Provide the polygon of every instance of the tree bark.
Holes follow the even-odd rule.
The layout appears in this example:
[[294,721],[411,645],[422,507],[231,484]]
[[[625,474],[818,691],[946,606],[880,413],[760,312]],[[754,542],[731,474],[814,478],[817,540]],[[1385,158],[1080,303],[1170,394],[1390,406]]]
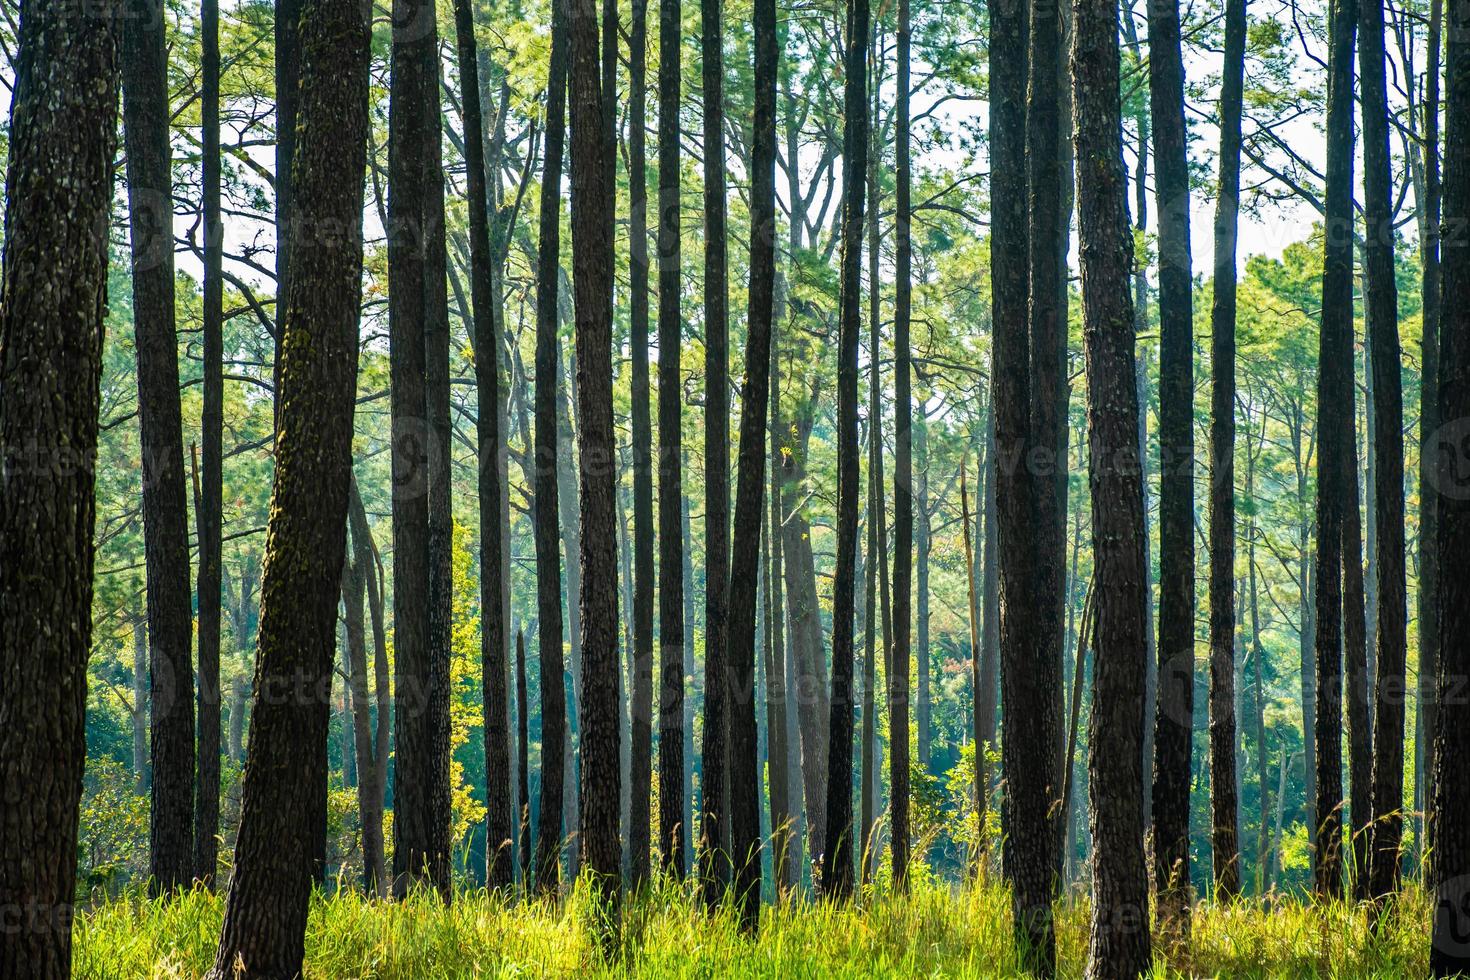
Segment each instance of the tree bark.
[[1127,216],[1127,178],[1122,164],[1117,5],[1104,0],[1077,0],[1074,6],[1073,89],[1077,123],[1075,147],[1079,176],[1080,247],[1088,386],[1088,417],[1095,577],[1098,599],[1090,763],[1091,826],[1095,847],[1093,863],[1093,906],[1087,977],[1138,977],[1150,969],[1149,892],[1143,847],[1141,742],[1146,661],[1142,491],[1138,480],[1137,403],[1134,367],[1134,314],[1130,289],[1132,239]]
[[447,713],[448,689],[447,663],[433,647],[429,608],[431,568],[429,537],[433,426],[427,416],[429,254],[435,217],[428,186],[430,133],[437,133],[437,31],[433,23],[433,5],[423,0],[395,0],[389,123],[389,345],[393,447],[394,642],[396,674],[394,685],[400,710],[395,712],[394,819],[393,877],[395,894],[403,894],[419,881],[447,896],[450,883],[450,796],[447,734],[437,719]]
[[1369,894],[1379,899],[1397,889],[1403,820],[1404,718],[1407,604],[1405,563],[1403,405],[1395,271],[1391,160],[1386,73],[1384,6],[1382,0],[1361,0],[1360,80],[1363,109],[1366,322],[1373,377],[1374,425],[1374,495],[1378,605],[1375,637],[1377,673],[1374,683],[1372,839],[1369,861]]
[[659,348],[658,493],[660,683],[659,687],[659,848],[664,869],[680,878],[687,872],[688,858],[683,847],[687,805],[684,789],[684,748],[685,676],[683,652],[685,638],[682,513],[682,375],[680,126],[682,45],[680,0],[660,0],[660,31],[658,151],[658,269],[659,283],[658,344]]
[[1028,970],[1047,976],[1055,971],[1055,938],[1051,904],[1056,890],[1058,841],[1054,802],[1060,788],[1059,708],[1050,710],[1061,697],[1057,673],[1047,671],[1039,601],[1040,573],[1032,559],[1040,522],[1036,504],[1038,478],[1027,459],[1033,449],[1030,334],[1028,329],[1029,223],[1027,137],[1028,7],[991,10],[990,74],[992,98],[990,125],[992,226],[991,254],[994,400],[996,416],[996,506],[998,533],[1001,681],[1004,709],[1003,762],[1006,784],[1006,866],[1011,883],[1016,936]]
[[722,11],[719,0],[700,0],[704,100],[703,153],[705,228],[704,285],[705,352],[705,497],[706,549],[705,707],[702,770],[701,875],[707,904],[718,902],[730,880],[729,789],[727,779],[728,741],[727,615],[729,555],[729,417],[726,189],[723,88]]
[[1159,916],[1170,944],[1187,943],[1190,935],[1189,801],[1193,729],[1195,577],[1194,544],[1193,335],[1187,143],[1178,5],[1168,1],[1148,5],[1151,120],[1156,176],[1155,202],[1158,215],[1160,353],[1159,426],[1160,456],[1160,593],[1152,808],[1155,884],[1159,894]]
[[[1350,465],[1355,483],[1356,457],[1343,458],[1355,439],[1353,428],[1352,296],[1353,230],[1352,172],[1353,162],[1352,101],[1353,51],[1357,12],[1357,0],[1337,0],[1331,11],[1327,133],[1327,198],[1318,389],[1317,517],[1314,753],[1315,769],[1315,821],[1314,884],[1318,895],[1329,898],[1342,896],[1341,813],[1341,706],[1344,567],[1358,558],[1344,547],[1345,512],[1357,509],[1356,496],[1347,497]],[[1350,743],[1357,743],[1356,730],[1349,732]]]
[[[541,792],[536,835],[536,891],[547,894],[556,891],[563,830],[563,791],[570,744],[567,728],[560,563],[558,475],[558,311],[560,268],[561,174],[565,135],[567,51],[565,0],[553,2],[537,264],[535,377],[535,419],[534,540],[536,569],[541,711]],[[569,569],[575,564],[568,552]]]
[[195,736],[189,546],[174,305],[173,213],[169,104],[164,12],[158,0],[130,0],[122,24],[123,113],[126,147],[135,342],[137,356],[142,484],[150,636],[152,787],[150,818],[150,892],[155,895],[186,888],[193,876],[193,831]]
[[631,816],[629,837],[631,883],[637,889],[650,876],[652,763],[654,558],[653,475],[649,363],[648,239],[645,135],[646,127],[647,0],[633,0],[629,58],[631,82],[628,146],[629,156],[630,321],[631,325],[633,481],[633,674],[631,696]]
[[1060,5],[1041,2],[1030,4],[1026,134],[1029,288],[1027,298],[1028,329],[1030,489],[1034,585],[1031,600],[1036,642],[1034,667],[1038,688],[1035,708],[1048,726],[1042,737],[1053,753],[1038,774],[1045,779],[1047,856],[1055,880],[1061,873],[1061,841],[1066,819],[1058,805],[1063,795],[1062,752],[1063,674],[1066,567],[1065,520],[1067,387],[1066,382],[1067,319],[1064,307],[1068,218],[1063,209],[1065,186],[1061,136],[1064,35]]
[[[891,856],[894,885],[902,891],[907,889],[910,837],[909,677],[912,654],[912,583],[914,532],[914,503],[912,373],[910,328],[912,250],[909,213],[911,180],[909,91],[911,38],[909,0],[898,0],[895,203],[896,224],[894,353],[895,357],[895,427],[893,611],[893,643],[887,674],[888,687]],[[881,414],[875,422],[872,438],[881,439]],[[920,760],[926,762],[921,722]]]
[[325,746],[329,718],[333,636],[346,542],[362,266],[362,213],[368,119],[369,21],[357,0],[308,0],[302,12],[301,134],[292,163],[298,193],[292,200],[291,227],[299,230],[285,313],[279,441],[263,582],[256,686],[235,862],[220,943],[211,977],[292,978],[301,973],[310,881],[308,827],[316,818],[316,772],[298,763],[303,746]]
[[201,153],[204,254],[202,310],[202,376],[200,502],[198,509],[198,767],[194,815],[194,878],[213,889],[218,861],[221,720],[220,683],[222,501],[223,356],[222,265],[223,228],[221,215],[219,0],[203,0],[201,7]]
[[1219,106],[1221,129],[1218,193],[1214,223],[1214,283],[1211,316],[1211,370],[1210,565],[1209,576],[1210,662],[1209,712],[1213,873],[1217,897],[1228,901],[1241,893],[1239,846],[1234,673],[1235,643],[1235,580],[1234,499],[1236,258],[1239,197],[1244,61],[1247,23],[1246,0],[1227,0],[1224,69]]
[[[1465,493],[1464,421],[1470,414],[1470,307],[1463,300],[1470,288],[1470,146],[1470,10],[1460,3],[1447,6],[1446,95],[1442,240],[1442,319],[1440,324],[1439,427],[1436,433],[1436,471],[1432,490],[1437,493],[1438,559],[1448,569],[1470,548],[1470,494]],[[1435,899],[1429,966],[1435,977],[1458,976],[1470,970],[1470,833],[1470,772],[1463,763],[1470,750],[1470,702],[1464,695],[1465,676],[1470,675],[1470,648],[1463,640],[1470,631],[1470,579],[1463,575],[1447,575],[1440,581],[1438,707],[1430,839],[1434,842],[1433,867]]]
[[867,119],[867,48],[869,33],[868,0],[848,0],[846,10],[844,100],[844,150],[845,172],[841,256],[841,292],[838,351],[838,411],[836,435],[838,455],[837,554],[833,588],[832,668],[827,779],[825,852],[821,854],[820,891],[839,902],[850,897],[854,878],[852,787],[854,604],[859,488],[857,389],[858,340],[861,327],[861,265],[866,159],[868,148]]
[[[1433,0],[1430,6],[1425,73],[1425,93],[1422,105],[1423,161],[1423,196],[1419,198],[1422,314],[1419,443],[1419,499],[1418,586],[1417,590],[1419,705],[1416,739],[1420,760],[1415,808],[1427,813],[1433,796],[1432,779],[1435,770],[1434,735],[1437,728],[1436,680],[1439,660],[1439,584],[1437,495],[1433,492],[1435,433],[1439,425],[1438,400],[1439,375],[1438,336],[1442,310],[1440,258],[1439,254],[1441,181],[1439,152],[1440,66],[1443,0]],[[1427,818],[1421,818],[1420,854],[1433,854]]]
[[500,328],[495,319],[488,195],[485,177],[484,139],[473,15],[470,0],[457,0],[454,7],[462,109],[468,206],[473,340],[479,409],[477,416],[481,560],[480,565],[481,647],[487,804],[486,881],[490,888],[505,889],[513,883],[515,823],[511,802],[511,766],[505,655],[507,628],[501,596],[504,561],[501,532],[502,476],[499,460],[503,437],[501,430]]
[[736,502],[729,578],[727,652],[729,676],[729,814],[734,887],[743,929],[753,935],[758,929],[761,892],[760,770],[757,743],[755,654],[757,581],[760,569],[771,358],[776,222],[775,179],[775,116],[777,60],[777,17],[775,0],[756,0],[753,15],[754,124],[751,146],[750,239],[747,346],[741,396]]
[[620,743],[617,621],[618,617],[615,476],[616,462],[612,412],[612,286],[611,251],[613,172],[605,115],[608,109],[599,75],[599,41],[594,0],[569,0],[572,223],[576,326],[578,448],[580,460],[580,577],[598,587],[581,590],[582,667],[578,698],[581,756],[580,844],[597,891],[606,902],[618,901],[622,848],[619,839]]
[[0,974],[24,980],[69,977],[78,823],[86,749],[87,664],[92,637],[96,454],[119,80],[117,20],[123,4],[105,3],[82,8],[28,1],[21,6],[15,52],[5,205],[5,252],[0,311],[0,453],[6,461],[5,492],[0,495],[0,730],[0,780],[6,800],[0,811],[0,905],[8,910],[4,942],[0,942]]
[[273,412],[278,426],[281,401],[279,393],[283,334],[281,320],[288,282],[291,250],[290,218],[292,190],[291,164],[294,159],[298,94],[300,75],[300,19],[305,0],[274,0],[274,78],[276,143],[274,172],[276,252],[275,273],[278,303],[277,318],[274,324],[273,379]]

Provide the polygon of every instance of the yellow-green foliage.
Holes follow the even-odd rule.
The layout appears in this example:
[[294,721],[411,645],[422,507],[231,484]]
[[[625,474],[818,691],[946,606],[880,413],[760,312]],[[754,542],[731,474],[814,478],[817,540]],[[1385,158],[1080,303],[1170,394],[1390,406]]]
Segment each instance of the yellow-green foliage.
[[[859,905],[837,908],[800,901],[763,912],[761,933],[754,939],[742,936],[732,915],[706,916],[687,890],[666,884],[625,910],[622,936],[599,945],[587,891],[581,888],[561,904],[509,902],[478,892],[460,894],[447,908],[430,896],[386,904],[349,893],[314,900],[306,940],[306,977],[405,980],[487,977],[864,977],[1001,977],[1017,975],[1007,893],[991,886],[955,891],[924,884],[907,898],[869,892]],[[1393,977],[1425,974],[1428,903],[1416,891],[1374,931],[1366,910],[1344,905],[1321,908],[1284,900],[1267,907],[1255,902],[1197,909],[1193,944],[1185,960],[1155,967],[1155,977]],[[210,966],[223,912],[223,897],[196,892],[171,901],[118,900],[77,917],[74,976],[86,980],[199,977]],[[1059,966],[1063,977],[1081,977],[1086,955],[1087,909],[1078,903],[1058,910]]]

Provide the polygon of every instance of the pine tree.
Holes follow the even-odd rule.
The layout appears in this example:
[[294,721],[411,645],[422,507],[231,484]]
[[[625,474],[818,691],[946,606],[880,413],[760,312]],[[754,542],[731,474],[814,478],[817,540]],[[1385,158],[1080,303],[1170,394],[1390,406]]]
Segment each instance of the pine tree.
[[[1173,941],[1187,942],[1190,934],[1189,804],[1192,760],[1195,589],[1193,456],[1194,451],[1192,267],[1190,249],[1188,166],[1178,4],[1164,0],[1148,5],[1151,120],[1156,174],[1156,209],[1158,213],[1159,287],[1160,593],[1152,807],[1155,885],[1160,895],[1160,918]],[[1233,774],[1228,799],[1221,797],[1221,804],[1234,808]],[[1235,848],[1232,818],[1231,854]]]
[[329,720],[333,643],[346,545],[362,267],[363,183],[368,132],[369,22],[356,0],[306,0],[301,17],[300,139],[295,146],[291,227],[298,230],[284,317],[278,445],[262,586],[257,679],[233,873],[212,978],[296,976],[302,969],[308,902],[312,888],[309,827],[317,818],[316,771],[298,763],[304,746],[325,746]]
[[837,554],[833,588],[832,665],[827,776],[825,853],[821,854],[820,884],[823,894],[840,901],[850,897],[854,881],[852,782],[854,620],[859,480],[857,397],[858,342],[861,325],[861,265],[866,158],[868,147],[867,118],[867,47],[869,32],[869,0],[847,0],[844,42],[844,181],[841,238],[841,290],[838,353],[838,402],[837,425],[838,467]]
[[481,559],[480,563],[481,661],[484,694],[483,713],[487,793],[486,882],[490,887],[504,889],[512,884],[514,817],[511,811],[511,782],[508,707],[504,653],[507,626],[501,601],[503,559],[500,515],[503,490],[499,462],[502,438],[500,427],[501,392],[499,364],[499,331],[496,322],[481,100],[473,15],[470,0],[456,0],[454,8],[463,123],[469,234],[472,328],[479,407],[477,418]]
[[[559,278],[560,273],[561,176],[565,135],[568,47],[565,0],[553,1],[537,263],[535,374],[534,412],[535,418],[534,540],[536,569],[541,719],[541,790],[536,837],[536,891],[544,893],[555,892],[559,872],[559,857],[563,836],[563,789],[570,760],[564,668],[562,652],[564,634],[560,566],[558,459]],[[573,555],[567,555],[568,567],[575,572]]]
[[193,876],[193,824],[195,757],[194,696],[188,534],[174,297],[173,208],[165,20],[159,0],[129,0],[122,26],[123,113],[127,163],[135,341],[138,373],[140,446],[143,463],[143,509],[147,563],[150,654],[152,793],[150,812],[150,888],[155,895],[187,887]]
[[594,0],[569,0],[569,80],[573,262],[576,320],[576,386],[580,475],[580,581],[594,585],[581,591],[582,668],[578,698],[581,756],[581,805],[579,834],[585,863],[603,900],[614,903],[619,893],[622,848],[619,837],[620,750],[615,473],[611,359],[612,285],[611,252],[613,173],[604,84],[600,74],[600,41]]
[[442,228],[442,208],[435,214],[428,184],[441,176],[429,173],[431,133],[438,133],[437,31],[433,24],[434,6],[426,0],[395,0],[390,82],[388,240],[390,398],[393,432],[393,537],[395,690],[401,709],[395,713],[394,816],[393,880],[396,895],[420,881],[447,895],[450,883],[450,788],[448,782],[448,733],[439,725],[448,703],[447,652],[433,649],[430,617],[430,506],[433,427],[427,415],[429,269],[436,216]]
[[[0,306],[0,455],[6,460],[5,491],[0,497],[0,731],[0,782],[15,799],[24,791],[25,806],[6,805],[0,825],[0,905],[9,910],[0,952],[0,975],[26,980],[69,976],[79,814],[86,749],[87,666],[92,640],[96,455],[108,258],[107,234],[112,197],[119,77],[117,22],[122,3],[101,3],[82,8],[28,0],[21,4],[14,51],[4,224],[6,243]],[[42,446],[46,455],[15,466]]]
[[665,869],[682,878],[689,866],[683,845],[688,801],[684,793],[684,717],[685,707],[683,651],[685,637],[682,514],[682,471],[681,284],[680,127],[682,42],[680,0],[660,0],[660,31],[658,153],[658,265],[659,287],[658,332],[659,359],[658,498],[660,680],[659,685],[659,846]]
[[1240,893],[1240,864],[1238,843],[1235,693],[1235,555],[1234,520],[1236,258],[1240,184],[1241,125],[1247,17],[1245,0],[1228,0],[1225,15],[1225,58],[1219,109],[1221,123],[1218,192],[1214,224],[1214,283],[1211,313],[1211,450],[1209,514],[1209,589],[1210,665],[1209,710],[1213,872],[1217,896],[1227,901]]
[[1122,163],[1117,5],[1106,0],[1077,0],[1074,6],[1073,88],[1077,124],[1075,144],[1079,175],[1079,225],[1087,379],[1090,474],[1097,609],[1093,709],[1089,764],[1093,860],[1092,917],[1087,974],[1088,978],[1138,977],[1150,970],[1149,893],[1143,845],[1141,741],[1146,660],[1144,525],[1141,486],[1137,478],[1137,402],[1134,369],[1134,313],[1131,294],[1132,238],[1127,215],[1127,179]]

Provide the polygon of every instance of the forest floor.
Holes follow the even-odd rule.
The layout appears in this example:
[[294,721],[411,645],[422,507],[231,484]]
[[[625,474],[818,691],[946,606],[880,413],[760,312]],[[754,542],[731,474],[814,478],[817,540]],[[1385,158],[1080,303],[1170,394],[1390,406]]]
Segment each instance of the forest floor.
[[[350,892],[314,899],[306,939],[307,980],[411,980],[492,977],[721,977],[821,978],[832,977],[1001,977],[1018,975],[1007,893],[991,886],[961,889],[926,883],[905,898],[870,891],[862,903],[840,909],[802,901],[764,910],[758,938],[742,937],[731,914],[706,917],[684,890],[667,888],[626,906],[623,934],[610,953],[600,953],[584,891],[560,903],[507,903],[480,892],[465,892],[449,907],[427,897],[398,903],[375,902]],[[1367,910],[1343,905],[1315,907],[1293,899],[1197,907],[1190,951],[1167,964],[1157,960],[1156,977],[1418,977],[1427,971],[1429,903],[1417,889],[1373,928]],[[117,898],[78,914],[75,925],[74,976],[83,980],[128,980],[201,977],[212,963],[225,903],[222,896],[197,892],[169,901]],[[1065,903],[1057,917],[1059,970],[1062,977],[1081,977],[1085,963],[1088,925],[1085,903]]]

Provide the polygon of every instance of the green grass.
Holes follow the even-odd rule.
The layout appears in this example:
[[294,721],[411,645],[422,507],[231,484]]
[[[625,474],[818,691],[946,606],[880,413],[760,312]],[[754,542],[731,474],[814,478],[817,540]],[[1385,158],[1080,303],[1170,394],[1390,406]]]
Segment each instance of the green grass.
[[[587,892],[581,888],[561,903],[506,902],[477,891],[460,894],[449,907],[427,896],[389,904],[348,893],[313,900],[306,940],[306,978],[410,980],[486,977],[780,977],[1004,977],[1018,974],[1006,892],[984,887],[953,891],[939,885],[921,885],[907,898],[869,892],[859,904],[840,908],[800,901],[764,910],[758,938],[742,936],[732,915],[705,916],[685,890],[667,886],[625,907],[623,932],[605,954],[598,946]],[[1236,977],[1412,977],[1426,974],[1428,903],[1416,890],[1372,929],[1367,909],[1345,905],[1314,907],[1291,899],[1196,908],[1193,946],[1171,964],[1157,963],[1155,976]],[[223,913],[223,897],[196,892],[170,901],[119,898],[77,915],[73,975],[84,980],[199,977],[210,967]],[[1087,908],[1071,902],[1058,910],[1058,956],[1063,977],[1081,977],[1086,956]]]

